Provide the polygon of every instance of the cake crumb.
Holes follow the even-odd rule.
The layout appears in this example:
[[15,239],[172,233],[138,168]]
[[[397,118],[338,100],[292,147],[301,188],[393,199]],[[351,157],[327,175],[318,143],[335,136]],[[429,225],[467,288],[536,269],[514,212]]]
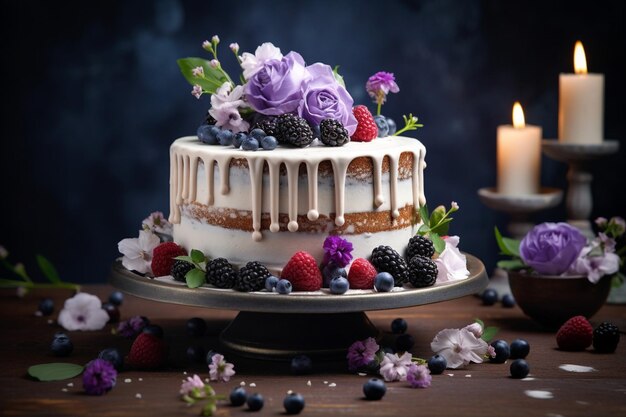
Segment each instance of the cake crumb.
[[292,390],[288,390],[287,393],[287,395],[290,395],[294,393],[294,391]]
[[34,315],[37,317],[42,317],[43,315],[44,314],[40,311],[39,310],[35,311]]
[[66,388],[62,388],[61,391],[64,392],[68,392],[68,389]]
[[69,382],[68,384],[67,382],[67,387],[73,387],[74,385],[74,383],[73,382]]
[[450,376],[451,377],[455,376],[454,375],[453,373],[447,373],[446,375]]
[[307,382],[307,386],[312,386],[311,380],[308,380]]
[[473,376],[470,374],[466,374],[465,376],[466,378],[470,378]]
[[187,375],[187,372],[185,371],[184,370],[183,375]]
[[323,382],[326,386],[328,383],[328,381],[323,381]]
[[239,385],[242,387],[246,386],[246,382],[245,381],[241,381]]
[[50,325],[54,324],[54,321],[52,319],[48,319],[47,323]]
[[331,383],[327,386],[332,387],[336,387],[337,385],[337,384],[333,382],[334,383]]
[[365,373],[359,372],[358,375],[361,376],[367,376],[367,373]]
[[127,378],[123,381],[126,383],[131,383],[132,381],[132,379],[131,378]]
[[256,383],[250,383],[249,386],[252,387],[256,387]]
[[139,380],[140,382],[143,381],[143,378],[138,378],[138,382]]
[[142,399],[142,395],[141,393],[137,393],[135,396],[135,398],[140,399]]

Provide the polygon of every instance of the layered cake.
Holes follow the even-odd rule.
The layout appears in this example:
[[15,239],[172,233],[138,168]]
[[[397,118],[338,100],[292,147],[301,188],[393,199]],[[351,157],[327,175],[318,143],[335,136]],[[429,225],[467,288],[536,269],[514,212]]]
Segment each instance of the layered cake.
[[425,203],[424,190],[425,147],[417,140],[405,137],[388,137],[369,142],[351,142],[341,147],[312,146],[305,149],[278,148],[272,151],[247,152],[236,148],[205,145],[195,137],[185,137],[175,141],[170,148],[170,221],[173,225],[173,240],[186,248],[197,248],[212,257],[223,257],[235,264],[244,264],[253,258],[274,269],[280,269],[297,250],[307,251],[321,262],[323,253],[322,244],[327,235],[341,235],[353,243],[355,257],[367,257],[380,242],[402,249],[416,232],[418,225],[417,208]]

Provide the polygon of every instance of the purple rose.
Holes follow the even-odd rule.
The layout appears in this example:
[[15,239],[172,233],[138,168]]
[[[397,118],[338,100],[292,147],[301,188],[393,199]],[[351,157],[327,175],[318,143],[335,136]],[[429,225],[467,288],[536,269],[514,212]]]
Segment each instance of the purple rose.
[[259,113],[267,115],[279,115],[296,111],[302,98],[302,84],[308,76],[303,58],[297,52],[291,52],[279,60],[270,60],[266,62],[262,69],[253,75],[245,86],[246,99],[253,109]]
[[544,223],[536,226],[525,236],[520,245],[520,255],[525,264],[531,267],[540,274],[549,275],[559,275],[567,271],[570,266],[578,257],[586,243],[586,239],[579,230],[566,223]]
[[352,112],[352,107],[354,102],[352,98],[345,88],[338,83],[333,74],[331,67],[320,63],[316,63],[306,68],[311,78],[302,85],[303,93],[302,91],[303,99],[298,108],[298,114],[312,124],[319,125],[323,119],[332,119],[341,122],[351,136],[356,129],[357,122]]

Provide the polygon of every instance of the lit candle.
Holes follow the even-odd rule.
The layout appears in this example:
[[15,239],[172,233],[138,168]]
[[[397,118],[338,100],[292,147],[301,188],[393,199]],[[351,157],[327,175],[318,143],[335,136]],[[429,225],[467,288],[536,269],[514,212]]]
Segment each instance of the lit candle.
[[560,74],[559,79],[559,141],[563,143],[600,143],[603,139],[604,74],[588,74],[585,54],[582,44],[579,40],[575,45],[574,56],[574,62],[575,74]]
[[540,188],[540,164],[542,129],[538,126],[526,125],[522,108],[517,101],[513,107],[513,125],[502,125],[497,127],[497,189],[498,193],[509,195],[525,195],[538,193]]

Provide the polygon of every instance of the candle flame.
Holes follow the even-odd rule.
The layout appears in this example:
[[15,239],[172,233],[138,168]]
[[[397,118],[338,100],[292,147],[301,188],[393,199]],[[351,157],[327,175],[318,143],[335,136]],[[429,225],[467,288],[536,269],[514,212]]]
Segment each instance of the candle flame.
[[512,116],[513,118],[513,126],[516,128],[524,128],[525,126],[525,119],[523,110],[520,103],[519,102],[515,102],[513,108]]
[[587,65],[585,53],[583,46],[581,41],[577,41],[575,45],[574,54],[574,68],[576,74],[587,74]]

